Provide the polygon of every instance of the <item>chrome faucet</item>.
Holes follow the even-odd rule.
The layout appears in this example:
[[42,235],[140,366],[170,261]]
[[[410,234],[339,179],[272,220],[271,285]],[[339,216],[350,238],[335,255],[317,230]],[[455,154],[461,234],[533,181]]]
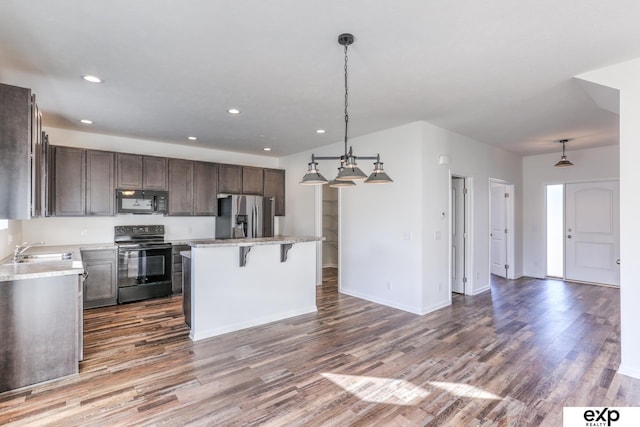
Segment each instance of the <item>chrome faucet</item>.
[[17,245],[14,250],[13,261],[14,262],[18,262],[22,254],[28,249],[35,246],[41,246],[45,244],[44,242],[40,242],[29,244],[28,242],[24,242],[20,245]]

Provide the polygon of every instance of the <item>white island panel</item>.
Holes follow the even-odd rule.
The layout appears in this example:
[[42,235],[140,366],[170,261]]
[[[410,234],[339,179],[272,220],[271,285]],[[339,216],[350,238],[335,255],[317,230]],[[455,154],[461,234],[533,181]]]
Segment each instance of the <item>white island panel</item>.
[[239,247],[234,245],[211,247],[191,247],[191,304],[192,310],[191,339],[198,340],[250,327],[316,311],[316,286],[315,279],[316,241],[295,243],[288,253],[287,262],[280,262],[280,244],[274,244],[253,246],[247,256],[245,266],[239,267]]

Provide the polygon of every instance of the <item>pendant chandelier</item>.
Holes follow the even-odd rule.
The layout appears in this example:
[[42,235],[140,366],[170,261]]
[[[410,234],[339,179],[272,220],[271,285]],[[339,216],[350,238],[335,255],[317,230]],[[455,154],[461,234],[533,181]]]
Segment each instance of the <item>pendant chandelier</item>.
[[[359,169],[356,162],[357,157],[353,153],[352,147],[348,145],[348,123],[349,119],[348,112],[348,56],[347,54],[348,48],[354,41],[354,35],[347,33],[338,36],[338,43],[344,47],[344,73],[345,91],[344,114],[345,125],[344,146],[344,154],[337,156],[316,156],[312,154],[310,163],[308,163],[308,172],[305,174],[300,183],[304,185],[319,185],[328,184],[332,187],[347,187],[356,185],[354,181],[366,179],[364,183],[380,184],[394,182],[384,171],[383,164],[380,160],[380,155],[372,156],[359,156],[358,159],[371,160],[375,160],[374,165],[374,170],[368,178],[366,174]],[[339,160],[338,174],[334,180],[330,182],[319,172],[317,160]]]
[[566,155],[565,152],[565,147],[566,143],[570,141],[569,139],[562,139],[557,141],[557,142],[562,143],[562,153],[561,160],[557,162],[554,166],[557,167],[568,167],[573,166],[573,163],[568,160]]

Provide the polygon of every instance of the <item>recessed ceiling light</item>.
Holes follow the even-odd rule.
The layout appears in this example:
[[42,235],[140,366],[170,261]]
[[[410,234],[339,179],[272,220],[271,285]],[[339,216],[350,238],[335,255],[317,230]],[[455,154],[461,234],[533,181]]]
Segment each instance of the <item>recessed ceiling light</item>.
[[266,147],[262,149],[265,151],[271,151],[271,148],[270,147]]
[[91,75],[86,75],[82,77],[84,78],[83,79],[89,82],[96,83],[100,83],[103,81],[99,77]]
[[193,141],[194,141],[198,139],[198,138],[194,136],[190,136],[186,138]]
[[86,119],[81,119],[80,122],[86,124],[93,124],[94,122],[90,120]]
[[233,115],[237,115],[241,113],[239,109],[233,108],[227,110],[228,113]]
[[323,129],[319,129],[315,131],[317,132],[315,133],[320,134],[324,134],[326,131]]

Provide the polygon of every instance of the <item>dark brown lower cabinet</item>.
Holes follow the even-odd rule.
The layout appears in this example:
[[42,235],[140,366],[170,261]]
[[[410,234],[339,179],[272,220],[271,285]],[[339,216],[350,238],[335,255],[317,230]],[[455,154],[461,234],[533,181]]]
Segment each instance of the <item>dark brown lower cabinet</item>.
[[182,273],[183,281],[183,312],[185,319],[185,323],[190,329],[192,324],[191,303],[191,260],[190,256],[183,256],[182,259],[183,269]]
[[190,245],[172,245],[172,293],[183,293],[182,258],[180,254],[181,251],[190,251]]
[[84,308],[92,308],[117,304],[117,253],[115,249],[102,250],[82,250],[82,259],[86,274],[83,292],[83,302]]
[[0,393],[38,383],[78,373],[82,352],[82,326],[79,307],[80,279],[79,274],[37,278],[9,281],[4,281],[0,287],[0,385]]

